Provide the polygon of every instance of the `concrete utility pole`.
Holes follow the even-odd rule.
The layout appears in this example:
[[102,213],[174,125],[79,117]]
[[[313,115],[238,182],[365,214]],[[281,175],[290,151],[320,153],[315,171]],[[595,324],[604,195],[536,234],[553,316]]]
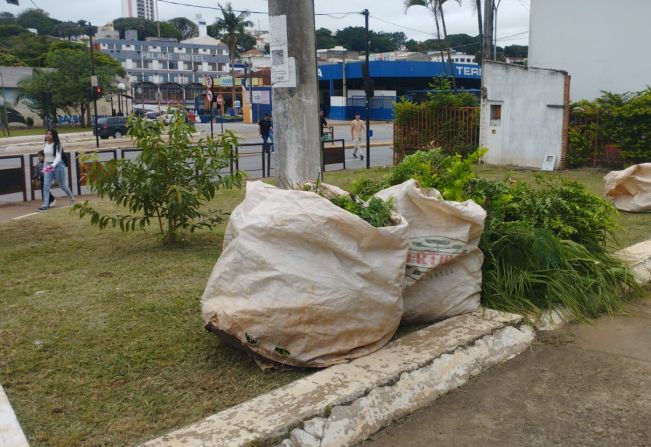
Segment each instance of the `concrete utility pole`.
[[321,177],[321,165],[322,153],[321,149],[315,37],[314,4],[313,0],[269,0],[270,41],[270,50],[272,57],[273,123],[274,133],[274,146],[278,159],[278,186],[289,189],[305,181],[315,181]]
[[489,60],[493,54],[492,47],[493,43],[494,25],[494,15],[495,9],[494,4],[494,0],[485,0],[484,5],[484,21],[483,34],[482,57],[487,60]]

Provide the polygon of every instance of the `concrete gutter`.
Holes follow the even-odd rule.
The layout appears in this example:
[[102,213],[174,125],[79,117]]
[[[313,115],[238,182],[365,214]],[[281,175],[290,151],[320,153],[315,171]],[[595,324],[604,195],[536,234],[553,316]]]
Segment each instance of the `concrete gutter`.
[[522,326],[520,316],[486,309],[449,319],[395,340],[379,351],[346,364],[337,365],[221,412],[189,426],[145,443],[146,447],[185,447],[271,445],[282,440],[282,446],[348,446],[362,441],[394,420],[430,404],[441,395],[465,383],[473,376],[526,350],[534,339],[534,331],[527,326]]
[[30,447],[17,419],[7,396],[4,391],[3,387],[0,384],[0,446],[5,447]]

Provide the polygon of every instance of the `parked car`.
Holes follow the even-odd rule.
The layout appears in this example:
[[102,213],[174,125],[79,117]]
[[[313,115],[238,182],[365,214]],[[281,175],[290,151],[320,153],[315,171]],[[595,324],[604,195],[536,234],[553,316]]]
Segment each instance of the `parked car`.
[[127,123],[128,119],[127,117],[108,117],[106,118],[100,118],[97,120],[97,124],[94,129],[94,135],[99,135],[99,138],[106,139],[112,136],[115,138],[120,138],[127,133],[128,127]]

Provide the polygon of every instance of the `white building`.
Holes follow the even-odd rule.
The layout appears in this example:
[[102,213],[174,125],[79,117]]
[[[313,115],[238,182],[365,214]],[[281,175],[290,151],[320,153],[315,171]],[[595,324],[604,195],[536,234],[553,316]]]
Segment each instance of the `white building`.
[[158,19],[157,3],[156,0],[122,0],[122,17],[132,17],[143,18],[154,21]]
[[120,39],[119,31],[116,31],[111,23],[103,26],[99,26],[95,35],[95,39]]
[[569,117],[569,100],[570,80],[566,72],[546,69],[530,68],[498,62],[485,61],[483,67],[484,83],[481,106],[480,135],[480,146],[488,148],[488,152],[484,159],[486,163],[498,165],[509,165],[533,168],[541,168],[546,160],[552,169],[561,165],[567,151],[565,131]]
[[429,51],[428,54],[429,59],[434,62],[449,62],[450,60],[454,63],[465,64],[476,64],[475,57],[476,56],[472,55],[466,54],[462,52],[452,51],[448,58],[448,52],[443,50],[443,57],[440,51]]
[[601,91],[612,91],[618,93],[642,90],[651,83],[651,59],[645,51],[651,39],[651,0],[531,0],[530,17],[529,66],[566,70],[572,77],[571,100],[593,99],[601,95]]

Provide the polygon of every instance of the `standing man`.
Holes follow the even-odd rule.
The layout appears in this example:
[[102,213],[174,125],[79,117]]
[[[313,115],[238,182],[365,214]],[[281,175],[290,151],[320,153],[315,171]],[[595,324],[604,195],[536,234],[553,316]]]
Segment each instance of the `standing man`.
[[324,111],[322,110],[320,110],[320,116],[319,114],[320,120],[320,127],[321,133],[320,131],[321,138],[323,141],[324,128],[327,128],[328,123],[327,122],[324,115]]
[[[271,120],[271,117],[269,113],[265,113],[263,119],[259,123],[259,133],[262,139],[263,143],[263,152],[268,154],[269,150],[269,142],[271,131],[273,124]],[[272,154],[276,150],[272,149]]]
[[[357,154],[364,135],[366,131],[366,127],[365,122],[360,119],[360,113],[356,111],[355,118],[351,124],[351,136],[353,141],[354,147],[353,157],[357,158]],[[363,160],[364,158],[363,154],[360,154],[360,159]]]

